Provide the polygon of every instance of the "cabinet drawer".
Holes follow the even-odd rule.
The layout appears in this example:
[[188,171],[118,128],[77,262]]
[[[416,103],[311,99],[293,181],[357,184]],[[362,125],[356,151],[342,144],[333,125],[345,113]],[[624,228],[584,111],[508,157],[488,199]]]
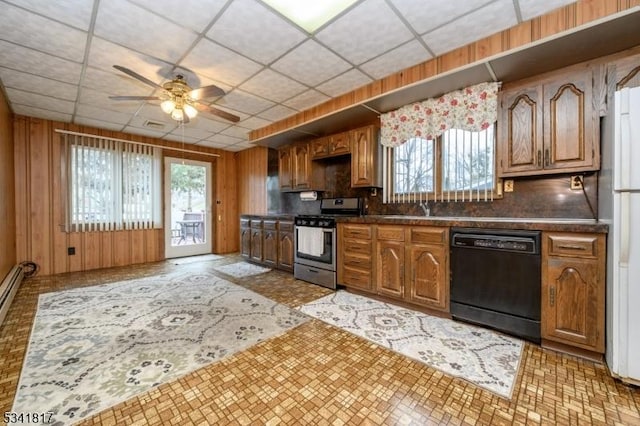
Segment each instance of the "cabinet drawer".
[[355,286],[361,288],[371,288],[371,275],[370,271],[362,270],[355,268],[345,266],[343,270],[343,280],[342,284],[349,286],[350,285]]
[[291,231],[292,233],[294,225],[293,222],[287,221],[280,221],[279,224],[279,230],[282,231]]
[[371,239],[372,235],[371,226],[367,225],[344,225],[344,238],[352,238]]
[[276,230],[277,228],[277,220],[264,220],[263,223],[263,229],[268,230]]
[[447,228],[429,227],[415,227],[410,229],[410,237],[411,243],[442,244],[447,243],[447,235],[448,231]]
[[370,256],[363,256],[355,255],[350,253],[348,254],[344,254],[343,261],[343,265],[350,266],[359,268],[370,269],[371,267],[371,260]]
[[377,239],[381,240],[404,241],[404,227],[388,226],[377,226]]
[[263,221],[259,219],[252,219],[251,218],[250,223],[251,228],[257,228],[261,229],[263,225]]
[[371,241],[362,240],[346,239],[343,242],[343,252],[346,254],[360,254],[370,256],[371,254]]
[[552,235],[548,235],[548,255],[553,256],[589,257],[590,258],[598,256],[597,250],[598,244],[598,237],[594,235]]

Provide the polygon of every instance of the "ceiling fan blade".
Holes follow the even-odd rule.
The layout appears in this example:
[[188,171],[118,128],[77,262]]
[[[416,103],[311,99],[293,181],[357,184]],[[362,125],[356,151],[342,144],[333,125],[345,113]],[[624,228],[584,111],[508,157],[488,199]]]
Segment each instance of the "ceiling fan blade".
[[213,97],[217,97],[225,95],[225,91],[219,87],[214,85],[202,87],[201,88],[195,89],[186,94],[193,99],[201,99]]
[[239,117],[214,107],[199,103],[195,102],[194,105],[199,111],[212,114],[227,120],[236,123],[241,119]]
[[156,96],[109,96],[110,99],[115,100],[159,100],[162,99]]
[[162,89],[164,90],[164,88],[158,84],[135,72],[125,67],[117,65],[113,65],[114,68],[140,81],[152,87]]

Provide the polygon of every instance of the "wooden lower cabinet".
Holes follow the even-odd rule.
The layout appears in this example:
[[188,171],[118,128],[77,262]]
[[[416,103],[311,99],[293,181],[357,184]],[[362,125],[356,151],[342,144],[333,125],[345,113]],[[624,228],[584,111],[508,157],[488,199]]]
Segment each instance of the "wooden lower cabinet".
[[606,246],[605,236],[601,234],[589,234],[547,232],[543,234],[542,285],[542,332],[543,346],[545,340],[579,348],[601,354],[605,352],[605,272]]
[[[338,246],[340,249],[338,282],[347,287],[374,292],[379,295],[440,311],[449,312],[449,282],[448,261],[449,257],[448,236],[448,227],[349,224],[341,226],[351,227],[351,233],[358,229],[360,234],[365,234],[361,227],[366,227],[366,233],[373,236],[373,240],[358,238],[344,238],[344,230]],[[372,245],[374,264],[370,263]]]
[[250,218],[246,217],[241,217],[240,222],[240,249],[241,255],[252,262],[271,268],[275,268],[291,272],[293,271],[294,255],[294,246],[293,221],[251,216]]
[[294,265],[294,225],[292,221],[280,221],[279,224],[277,251],[277,265],[278,269],[292,272]]

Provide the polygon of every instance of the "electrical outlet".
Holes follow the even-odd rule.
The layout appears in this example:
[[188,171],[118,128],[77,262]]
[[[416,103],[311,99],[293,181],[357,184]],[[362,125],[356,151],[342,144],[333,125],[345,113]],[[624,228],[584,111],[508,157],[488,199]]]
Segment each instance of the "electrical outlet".
[[579,190],[583,188],[583,177],[580,175],[572,175],[571,178],[570,184],[570,188],[573,190]]
[[513,192],[514,190],[514,181],[511,179],[507,179],[509,180],[504,180],[504,192]]
[[377,195],[377,188],[373,187],[373,189],[372,187],[370,193],[372,197],[376,197]]

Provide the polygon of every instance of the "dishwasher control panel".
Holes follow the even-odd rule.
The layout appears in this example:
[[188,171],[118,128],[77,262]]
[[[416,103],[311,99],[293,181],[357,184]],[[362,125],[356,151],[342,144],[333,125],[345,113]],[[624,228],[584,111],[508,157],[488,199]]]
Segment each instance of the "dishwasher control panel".
[[515,252],[526,254],[537,254],[540,252],[539,245],[539,234],[536,232],[529,235],[518,233],[521,235],[509,235],[504,233],[498,234],[473,233],[469,232],[452,232],[451,247],[486,249]]

